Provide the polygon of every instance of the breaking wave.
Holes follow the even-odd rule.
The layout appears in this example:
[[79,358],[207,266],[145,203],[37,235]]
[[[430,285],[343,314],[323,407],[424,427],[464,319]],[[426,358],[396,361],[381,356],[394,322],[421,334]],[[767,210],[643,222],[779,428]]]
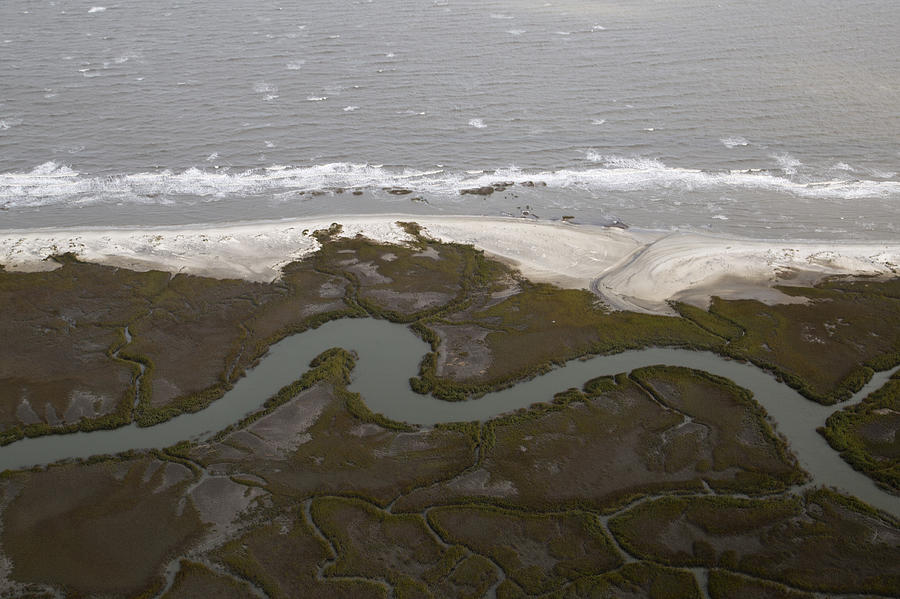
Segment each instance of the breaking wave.
[[536,170],[511,167],[496,170],[454,171],[446,169],[421,170],[368,164],[334,163],[310,166],[276,166],[249,170],[189,168],[179,172],[169,170],[108,176],[82,174],[63,164],[47,162],[30,171],[0,174],[0,207],[8,209],[59,204],[81,205],[125,202],[151,204],[165,204],[191,200],[209,202],[231,197],[254,197],[343,188],[362,189],[403,188],[436,195],[457,195],[463,189],[500,184],[532,183],[550,188],[568,188],[604,192],[721,190],[766,190],[804,198],[853,199],[900,197],[900,181],[859,179],[806,180],[794,176],[796,163],[780,156],[781,168],[772,170],[728,171],[708,171],[667,166],[658,160],[600,155],[588,152],[588,167],[551,170]]
[[726,148],[731,149],[738,147],[744,146],[748,146],[749,142],[746,138],[739,136],[733,136],[731,137],[722,138],[720,141]]

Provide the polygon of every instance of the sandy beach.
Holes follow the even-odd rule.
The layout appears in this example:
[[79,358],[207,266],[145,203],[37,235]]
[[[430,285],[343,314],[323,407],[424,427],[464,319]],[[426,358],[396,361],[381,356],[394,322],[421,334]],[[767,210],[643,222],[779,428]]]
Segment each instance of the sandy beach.
[[268,282],[277,278],[283,265],[315,251],[319,245],[310,233],[339,221],[346,236],[361,235],[385,243],[404,243],[409,237],[396,222],[411,219],[423,226],[427,234],[442,241],[472,244],[490,255],[516,265],[527,278],[564,287],[591,289],[613,308],[669,314],[667,300],[676,299],[704,306],[712,295],[730,298],[752,298],[771,303],[798,301],[774,289],[775,285],[807,285],[833,275],[897,276],[900,272],[900,243],[870,243],[776,242],[622,229],[508,218],[377,215],[328,217],[206,227],[194,225],[183,227],[97,229],[38,229],[0,232],[0,263],[9,271],[49,270],[59,266],[47,256],[71,251],[82,260],[143,271],[154,270]]

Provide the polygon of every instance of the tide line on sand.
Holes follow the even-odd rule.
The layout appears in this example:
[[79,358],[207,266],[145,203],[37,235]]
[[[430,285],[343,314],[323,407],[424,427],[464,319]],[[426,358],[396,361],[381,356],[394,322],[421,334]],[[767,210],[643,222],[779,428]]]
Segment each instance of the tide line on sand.
[[711,237],[688,233],[665,233],[506,218],[390,215],[367,216],[341,216],[209,226],[199,225],[158,228],[74,229],[37,229],[0,232],[0,263],[9,271],[51,270],[59,265],[46,259],[49,255],[71,252],[86,261],[143,271],[153,269],[223,278],[269,281],[276,279],[284,265],[317,250],[318,243],[311,233],[338,221],[344,236],[361,235],[383,243],[405,243],[410,238],[397,221],[416,221],[429,236],[442,241],[472,244],[494,257],[512,263],[529,279],[570,288],[592,289],[614,308],[669,314],[667,300],[676,299],[704,306],[713,295],[729,298],[752,298],[771,303],[804,301],[778,292],[774,285],[808,285],[832,275],[900,276],[900,243],[866,243],[790,242]]

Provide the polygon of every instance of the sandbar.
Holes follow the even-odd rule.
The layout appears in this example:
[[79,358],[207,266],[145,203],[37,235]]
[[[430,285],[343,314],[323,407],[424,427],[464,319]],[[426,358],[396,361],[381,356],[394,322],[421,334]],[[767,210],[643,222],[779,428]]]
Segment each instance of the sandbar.
[[0,264],[9,271],[41,271],[58,267],[50,255],[72,252],[82,260],[141,271],[152,270],[259,281],[275,281],[284,265],[314,252],[320,244],[310,233],[336,222],[343,226],[342,236],[361,235],[383,243],[403,243],[411,239],[397,221],[415,221],[423,227],[426,234],[441,241],[471,244],[493,257],[512,263],[529,279],[570,288],[593,289],[611,308],[656,313],[671,313],[668,300],[681,300],[705,307],[713,295],[731,299],[749,298],[771,303],[805,301],[777,291],[775,285],[809,285],[833,275],[900,277],[900,243],[886,242],[853,243],[810,241],[787,242],[705,236],[693,233],[649,231],[499,217],[382,214],[156,228],[60,229],[9,230],[0,232]]

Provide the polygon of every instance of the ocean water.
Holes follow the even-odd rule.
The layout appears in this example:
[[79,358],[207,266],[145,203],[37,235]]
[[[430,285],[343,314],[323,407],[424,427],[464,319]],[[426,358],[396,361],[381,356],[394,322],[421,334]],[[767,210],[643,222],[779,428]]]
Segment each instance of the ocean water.
[[[779,239],[900,240],[900,8],[895,0],[759,2],[535,0],[208,1],[2,0],[0,7],[0,228],[218,223],[310,215],[390,212],[504,215],[557,219],[569,214],[579,221]],[[485,196],[460,191],[497,184],[503,189]]]

